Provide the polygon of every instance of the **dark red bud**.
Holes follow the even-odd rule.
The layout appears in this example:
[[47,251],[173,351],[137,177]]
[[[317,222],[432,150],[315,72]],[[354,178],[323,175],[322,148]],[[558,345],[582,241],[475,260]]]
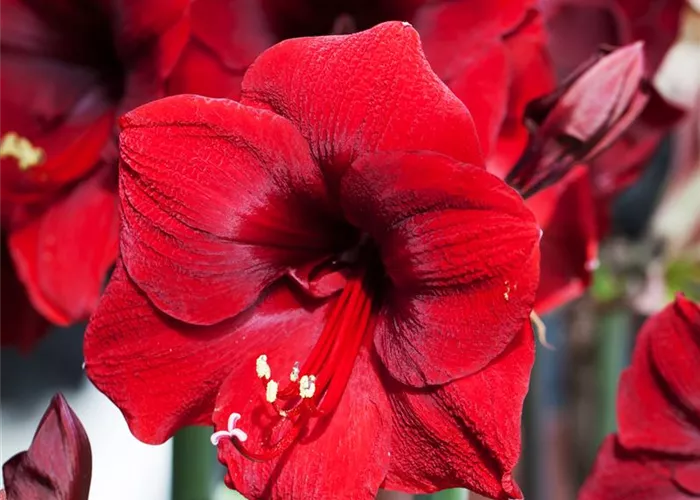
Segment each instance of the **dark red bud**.
[[88,500],[92,468],[91,450],[87,435],[82,425],[63,397],[58,393],[52,400],[39,425],[29,449],[14,456],[3,465],[3,476],[6,490],[7,500]]
[[560,179],[577,163],[589,161],[607,147],[624,132],[641,113],[648,99],[648,87],[644,80],[644,56],[642,43],[638,42],[623,47],[584,65],[555,92],[530,103],[526,112],[526,122],[531,130],[530,142],[521,158],[506,180],[526,197]]

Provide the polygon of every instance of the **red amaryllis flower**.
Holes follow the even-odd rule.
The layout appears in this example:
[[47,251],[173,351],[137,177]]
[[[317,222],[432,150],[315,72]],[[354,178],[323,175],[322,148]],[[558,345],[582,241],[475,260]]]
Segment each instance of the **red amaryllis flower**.
[[580,500],[612,499],[641,499],[676,500],[698,497],[700,493],[700,386],[697,370],[700,359],[700,307],[679,294],[675,302],[648,320],[642,328],[637,339],[631,366],[622,374],[618,396],[618,433],[607,438],[601,448],[595,465],[580,494]]
[[52,400],[39,425],[31,445],[27,451],[19,453],[7,461],[3,466],[3,478],[8,500],[88,500],[92,470],[92,458],[89,440],[81,423],[61,394],[57,394]]
[[520,414],[533,358],[533,338],[528,319],[537,287],[539,228],[515,191],[484,169],[473,123],[466,108],[429,69],[415,31],[406,23],[392,22],[355,35],[288,40],[266,51],[245,74],[241,103],[185,95],[157,101],[129,113],[122,122],[120,188],[122,225],[120,262],[89,325],[84,344],[88,377],[121,408],[134,434],[145,442],[161,443],[183,425],[214,423],[220,460],[228,466],[227,482],[249,498],[373,498],[378,488],[425,492],[460,485],[499,499],[522,496],[511,474],[519,452]]
[[[188,2],[83,2],[39,3],[26,0],[2,0],[2,66],[0,155],[2,163],[2,226],[16,270],[35,308],[51,322],[63,325],[88,317],[95,305],[107,270],[113,263],[117,251],[116,156],[114,119],[119,113],[164,94],[163,82],[186,40],[187,20],[183,16]],[[4,305],[7,294],[3,294],[3,315],[13,315],[13,309]],[[22,332],[10,332],[2,340],[22,337]]]

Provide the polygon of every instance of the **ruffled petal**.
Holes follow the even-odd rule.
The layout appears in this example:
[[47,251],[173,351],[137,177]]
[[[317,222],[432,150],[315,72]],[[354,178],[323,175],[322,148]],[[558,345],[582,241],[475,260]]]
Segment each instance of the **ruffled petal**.
[[[697,370],[700,365],[700,308],[694,303],[679,294],[671,310],[657,321],[653,340],[650,347],[650,353],[655,367],[678,405],[700,424],[700,377]],[[697,432],[700,441],[700,425]]]
[[185,425],[210,424],[216,396],[225,378],[253,353],[263,352],[280,338],[294,337],[314,339],[322,327],[324,307],[307,307],[289,292],[282,289],[273,292],[250,312],[234,320],[203,327],[184,324],[159,312],[138,289],[124,271],[123,265],[118,264],[97,310],[91,319],[86,332],[84,349],[88,378],[121,409],[133,434],[142,441],[155,444],[163,442]]
[[383,265],[390,281],[374,342],[384,363],[395,378],[410,385],[441,384],[475,372],[488,364],[509,345],[531,312],[539,276],[539,229],[531,212],[526,208],[518,194],[493,175],[480,168],[460,163],[441,155],[414,153],[383,153],[364,157],[355,162],[342,179],[341,202],[348,220],[369,234],[379,247]]
[[578,500],[687,500],[691,497],[678,489],[670,480],[670,471],[663,463],[637,456],[627,451],[616,441],[615,436],[611,434],[604,442],[600,449],[592,471],[579,493]]
[[[228,469],[226,483],[249,499],[310,500],[321,500],[338,497],[369,500],[374,499],[386,473],[391,455],[391,431],[390,408],[376,368],[376,361],[371,361],[369,351],[363,348],[357,357],[350,379],[337,409],[329,416],[312,422],[303,432],[301,439],[279,458],[262,462],[254,462],[243,457],[228,439],[219,443],[219,459]],[[234,412],[242,414],[238,427],[247,433],[248,439],[244,444],[254,450],[267,431],[267,426],[281,419],[265,400],[265,392],[255,374],[255,358],[259,353],[252,351],[247,361],[241,363],[238,370],[233,372],[219,393],[214,420],[217,429],[226,429],[229,415]],[[286,370],[281,372],[282,384],[295,360],[299,359],[298,344],[314,337],[305,334],[297,337],[288,336],[285,343],[271,342],[267,360],[274,360],[278,366],[286,366]],[[273,379],[277,376],[278,370],[272,366]]]
[[120,189],[123,218],[121,249],[127,272],[159,309],[176,318],[193,324],[211,324],[234,316],[252,304],[265,287],[284,274],[288,269],[324,255],[334,247],[334,237],[343,226],[333,218],[320,171],[310,158],[307,144],[289,122],[269,112],[244,106],[235,102],[185,95],[156,101],[130,113],[122,119]]
[[481,371],[438,388],[411,391],[396,384],[389,392],[394,415],[392,445],[392,461],[384,488],[411,492],[430,492],[450,487],[465,487],[475,492],[497,499],[523,498],[512,474],[520,452],[521,418],[522,406],[528,387],[530,373],[534,358],[534,340],[529,322],[501,356]]
[[29,449],[14,456],[3,465],[3,478],[9,499],[36,500],[52,499],[61,500],[88,500],[92,471],[92,458],[89,440],[83,426],[62,395],[58,394],[52,400],[39,425]]
[[464,106],[432,71],[421,49],[418,34],[408,23],[389,22],[353,35],[290,39],[276,45],[262,54],[245,74],[241,102],[270,109],[292,121],[308,141],[326,174],[337,180],[342,173],[358,156],[376,151],[417,150],[436,151],[479,166],[483,161],[472,118]]
[[[693,394],[693,388],[697,386],[697,367],[700,360],[699,328],[697,306],[694,306],[694,324],[688,323],[686,317],[678,314],[685,308],[689,308],[685,299],[681,298],[647,321],[638,335],[631,365],[623,374],[620,383],[617,406],[620,443],[628,449],[646,450],[686,455],[700,456],[700,420],[697,407],[687,408],[684,403],[694,406],[697,402],[697,394]],[[671,359],[660,359],[670,354]]]
[[19,276],[26,288],[34,307],[50,321],[59,325],[68,325],[74,322],[87,319],[97,305],[106,274],[116,258],[118,246],[118,221],[116,187],[111,168],[105,167],[77,186],[64,198],[50,205],[45,213],[20,230],[10,233],[8,244]]

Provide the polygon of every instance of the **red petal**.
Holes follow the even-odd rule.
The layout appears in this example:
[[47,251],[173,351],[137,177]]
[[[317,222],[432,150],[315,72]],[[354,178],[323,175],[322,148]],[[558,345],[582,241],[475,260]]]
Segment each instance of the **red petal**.
[[474,120],[476,128],[480,138],[484,153],[487,157],[492,152],[502,126],[507,114],[507,108],[511,74],[506,52],[502,44],[498,42],[491,45],[480,44],[469,52],[470,56],[469,61],[458,74],[446,81],[452,91],[462,100],[469,110]]
[[67,325],[87,318],[95,308],[108,270],[113,263],[117,253],[118,221],[115,189],[112,169],[105,167],[80,184],[65,198],[51,205],[44,214],[22,229],[11,233],[9,239],[9,247],[20,277],[26,288],[35,307],[48,319],[56,324]]
[[[328,417],[314,421],[299,442],[277,459],[264,462],[254,462],[243,457],[227,439],[219,443],[219,459],[228,469],[226,483],[249,499],[275,499],[322,500],[339,497],[370,500],[374,499],[387,470],[390,459],[390,409],[375,366],[370,359],[370,353],[363,349],[358,356],[350,379],[337,409]],[[228,416],[233,412],[243,414],[238,427],[248,433],[246,444],[253,449],[261,439],[263,430],[257,423],[278,417],[264,398],[264,390],[255,375],[255,357],[261,353],[251,350],[247,361],[240,364],[240,370],[233,371],[219,393],[214,419],[217,430],[226,429]],[[281,343],[276,339],[271,343],[267,358],[275,361],[282,371],[272,366],[273,379],[278,373],[285,378],[300,353],[297,343],[314,338],[305,333],[297,336],[289,336]]]
[[497,144],[487,160],[489,170],[503,178],[515,164],[527,144],[528,132],[525,123],[525,109],[529,102],[550,92],[555,86],[555,79],[546,47],[546,35],[541,18],[533,11],[529,11],[528,19],[504,40],[511,76],[507,114],[500,131]]
[[92,459],[89,441],[82,425],[61,394],[55,396],[42,419],[29,449],[14,456],[3,467],[3,478],[9,499],[34,500],[54,499],[59,500],[88,500],[92,469]]
[[255,59],[261,53],[277,41],[268,21],[269,12],[265,11],[271,7],[259,1],[233,0],[224,1],[218,0],[199,0],[191,5],[192,37],[194,43],[200,47],[223,68],[241,75]]
[[[651,357],[655,367],[679,406],[692,415],[700,421],[700,379],[697,372],[700,361],[700,308],[680,294],[675,303],[672,311],[659,318],[654,326],[655,330],[651,346]],[[700,427],[697,434],[700,441]]]
[[341,186],[341,203],[348,219],[370,235],[380,248],[383,264],[391,282],[375,338],[376,347],[390,373],[400,381],[416,386],[445,383],[483,368],[508,346],[531,312],[539,274],[539,228],[517,193],[486,171],[437,154],[382,153],[359,158],[346,173]]
[[13,346],[18,348],[21,352],[28,352],[43,335],[47,333],[49,324],[33,307],[22,284],[17,277],[7,246],[5,235],[3,232],[1,246],[1,261],[2,269],[0,276],[2,280],[0,298],[2,302],[0,306],[0,318],[1,322],[0,329],[0,341],[3,347]]
[[578,500],[686,500],[690,497],[679,490],[670,481],[670,471],[662,463],[636,456],[625,450],[616,441],[615,436],[611,435],[604,442],[600,449],[592,471],[579,493]]
[[691,496],[697,497],[700,496],[700,460],[694,459],[691,461],[674,464],[673,469],[673,482],[681,489],[686,492]]
[[[198,42],[192,39],[184,50],[168,82],[168,91],[170,95],[186,93],[190,93],[214,97],[225,97],[235,99],[240,98],[240,89],[244,70],[230,71],[222,65],[220,61]],[[199,5],[202,1],[198,1],[193,5]]]
[[216,395],[225,378],[253,353],[265,352],[280,337],[293,336],[297,339],[314,338],[323,326],[324,307],[307,311],[295,297],[283,290],[273,293],[247,316],[205,327],[184,324],[160,313],[136,287],[126,274],[122,265],[118,264],[101,302],[87,329],[84,348],[87,374],[94,384],[121,409],[134,435],[141,440],[150,443],[162,443],[178,429],[187,425],[210,424]]
[[419,150],[435,151],[478,165],[482,163],[480,148],[472,120],[463,104],[455,97],[432,71],[421,50],[418,33],[406,23],[388,22],[354,35],[292,39],[284,41],[263,53],[244,76],[242,102],[271,109],[294,122],[311,145],[313,153],[327,172],[339,175],[358,156],[376,151]]
[[176,318],[195,324],[211,324],[234,316],[252,304],[264,288],[284,274],[289,268],[325,255],[333,246],[339,224],[331,219],[321,172],[309,156],[308,145],[289,122],[269,112],[240,105],[233,101],[209,99],[195,96],[178,96],[154,102],[129,113],[122,121],[121,152],[123,161],[120,175],[123,221],[121,249],[128,273],[159,309]]
[[532,330],[528,322],[505,352],[482,371],[438,388],[410,391],[400,387],[390,391],[390,397],[395,415],[393,424],[392,461],[384,488],[415,492],[430,492],[451,487],[465,487],[475,492],[497,499],[523,498],[511,474],[520,454],[520,424],[523,401],[528,388],[530,372],[534,359],[534,343]]
[[541,274],[535,309],[539,314],[543,314],[580,296],[589,284],[596,265],[598,249],[598,239],[592,193],[587,169],[582,166],[575,169],[559,182],[538,193],[527,201],[527,205],[533,212],[543,230],[543,236],[540,243],[541,259]]
[[[697,399],[697,367],[700,360],[700,325],[698,308],[680,297],[677,302],[651,318],[644,324],[637,338],[631,367],[623,373],[620,384],[618,402],[619,440],[627,448],[656,451],[668,453],[700,455],[700,431],[696,424],[700,412]],[[685,316],[694,308],[693,317]],[[670,355],[670,359],[661,359]]]

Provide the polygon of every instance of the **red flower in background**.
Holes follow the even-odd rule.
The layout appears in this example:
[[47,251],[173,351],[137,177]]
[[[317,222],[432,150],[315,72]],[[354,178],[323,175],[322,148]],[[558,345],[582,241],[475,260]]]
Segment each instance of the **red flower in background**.
[[53,398],[38,427],[31,445],[27,451],[19,453],[8,460],[3,466],[3,478],[8,500],[88,500],[92,471],[92,458],[89,440],[81,423],[62,396],[58,394]]
[[608,437],[602,446],[592,472],[579,495],[580,500],[612,499],[641,500],[679,500],[700,497],[700,379],[697,374],[700,363],[700,307],[680,295],[675,302],[648,320],[642,328],[637,339],[631,366],[621,376],[618,397],[619,433]]
[[[95,306],[107,271],[116,258],[117,236],[115,117],[122,112],[164,94],[164,81],[187,39],[186,2],[86,2],[38,3],[27,0],[2,0],[2,66],[0,155],[2,163],[2,230],[17,274],[35,309],[54,324],[65,325],[87,318]],[[18,317],[22,310],[31,316],[29,307],[14,308],[6,300],[20,301],[25,293],[18,287],[3,291],[3,342],[28,347],[36,332],[17,331],[21,324],[36,323],[37,319]],[[11,267],[3,261],[3,269]]]
[[499,499],[522,496],[511,475],[520,449],[520,415],[535,352],[528,318],[537,286],[539,228],[515,191],[484,170],[477,138],[468,110],[430,70],[412,27],[395,21],[352,36],[292,39],[267,50],[245,75],[241,103],[190,96],[172,97],[142,107],[124,117],[121,139],[121,260],[89,325],[85,341],[86,370],[92,381],[121,408],[135,436],[150,443],[161,443],[184,425],[215,423],[219,458],[228,468],[227,483],[250,498],[373,498],[378,488],[425,492],[461,485]]

